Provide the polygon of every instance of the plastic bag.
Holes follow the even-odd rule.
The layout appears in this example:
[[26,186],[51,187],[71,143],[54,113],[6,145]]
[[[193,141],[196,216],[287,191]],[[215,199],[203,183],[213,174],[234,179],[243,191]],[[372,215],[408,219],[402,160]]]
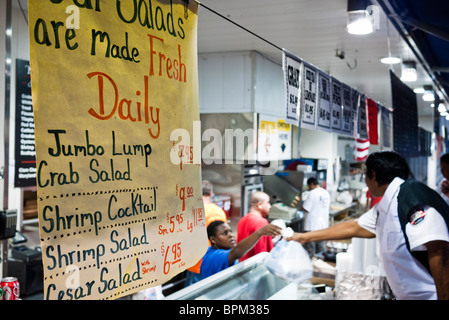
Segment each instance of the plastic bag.
[[270,223],[275,225],[281,228],[282,229],[281,234],[282,235],[277,236],[272,239],[273,244],[275,244],[283,238],[281,237],[288,238],[292,236],[293,236],[294,232],[292,228],[286,226],[286,224],[284,220],[280,219],[276,219],[270,222]]
[[299,242],[295,241],[287,241],[282,238],[271,251],[269,255],[265,260],[265,265],[268,270],[276,276],[282,279],[298,283],[310,279],[313,275],[313,266],[308,254]]
[[342,203],[346,205],[350,205],[353,201],[353,198],[350,192],[348,191],[344,191],[338,195],[336,199],[336,200],[338,203]]

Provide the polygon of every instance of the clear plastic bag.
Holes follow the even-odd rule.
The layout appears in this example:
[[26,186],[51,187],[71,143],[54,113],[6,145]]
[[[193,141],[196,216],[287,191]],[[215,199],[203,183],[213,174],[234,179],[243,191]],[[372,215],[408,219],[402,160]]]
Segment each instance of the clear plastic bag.
[[310,279],[313,275],[313,266],[308,254],[301,244],[296,241],[287,241],[282,238],[271,251],[269,255],[265,260],[265,265],[268,270],[279,278],[290,281],[299,283]]

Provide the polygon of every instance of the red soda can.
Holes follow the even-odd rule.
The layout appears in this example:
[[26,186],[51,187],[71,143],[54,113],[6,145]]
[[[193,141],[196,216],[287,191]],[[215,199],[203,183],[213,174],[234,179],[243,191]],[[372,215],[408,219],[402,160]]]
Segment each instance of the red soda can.
[[13,277],[6,277],[1,280],[0,285],[1,288],[3,292],[2,300],[18,300],[20,291],[19,288],[19,283],[17,278]]

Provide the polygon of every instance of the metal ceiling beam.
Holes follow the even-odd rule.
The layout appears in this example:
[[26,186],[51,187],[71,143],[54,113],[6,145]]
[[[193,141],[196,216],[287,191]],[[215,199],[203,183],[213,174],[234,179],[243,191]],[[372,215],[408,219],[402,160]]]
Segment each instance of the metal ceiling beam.
[[449,98],[448,94],[440,82],[436,77],[435,73],[429,65],[420,50],[416,43],[408,31],[399,15],[395,11],[391,4],[391,0],[372,0],[377,2],[382,9],[395,27],[398,32],[420,62],[426,72],[432,80],[438,89],[443,95],[445,100],[449,102]]
[[415,19],[408,16],[400,15],[399,17],[403,23],[416,28],[426,33],[430,34],[439,38],[445,41],[449,42],[449,35],[445,32],[444,32],[439,29]]
[[432,71],[442,73],[449,73],[449,67],[432,67]]

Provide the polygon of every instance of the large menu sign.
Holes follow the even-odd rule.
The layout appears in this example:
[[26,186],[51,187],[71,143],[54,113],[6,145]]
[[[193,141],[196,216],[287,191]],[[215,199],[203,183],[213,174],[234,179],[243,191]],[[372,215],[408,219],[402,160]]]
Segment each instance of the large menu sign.
[[201,175],[197,146],[190,143],[193,139],[193,123],[199,120],[197,63],[197,2],[181,0],[111,1],[102,0],[89,1],[42,0],[29,2],[29,14],[32,91],[35,126],[39,222],[44,272],[44,298],[49,299],[115,299],[165,282],[177,274],[198,262],[208,247],[200,179]]

